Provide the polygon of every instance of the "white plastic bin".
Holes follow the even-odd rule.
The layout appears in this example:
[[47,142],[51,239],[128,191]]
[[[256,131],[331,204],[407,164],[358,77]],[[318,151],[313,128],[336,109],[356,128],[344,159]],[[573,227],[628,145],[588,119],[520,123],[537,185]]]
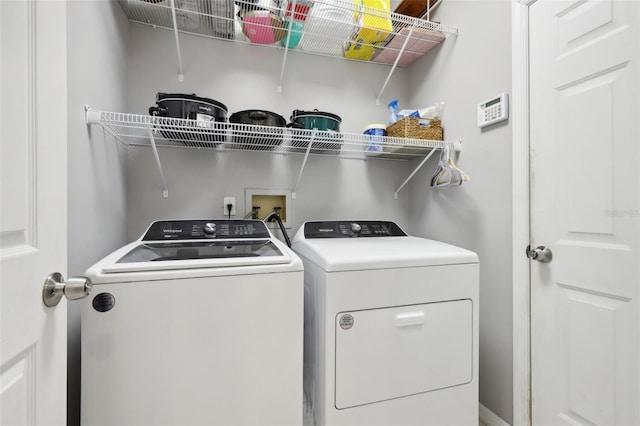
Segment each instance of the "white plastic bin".
[[350,40],[357,28],[354,13],[352,1],[333,0],[335,1],[324,0],[315,2],[308,15],[304,25],[304,34],[299,45],[300,49],[307,51],[336,56],[343,56],[345,42]]

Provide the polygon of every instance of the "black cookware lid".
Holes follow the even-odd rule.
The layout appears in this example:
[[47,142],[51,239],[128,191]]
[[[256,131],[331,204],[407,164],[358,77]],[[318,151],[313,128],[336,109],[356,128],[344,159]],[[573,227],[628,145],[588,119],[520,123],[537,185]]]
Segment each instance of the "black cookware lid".
[[223,110],[226,112],[228,111],[227,107],[222,103],[213,99],[196,96],[195,94],[185,94],[169,93],[158,92],[156,97],[157,103],[163,101],[173,100],[186,101],[191,101],[205,103]]
[[243,119],[247,118],[251,120],[258,120],[265,119],[269,117],[273,118],[279,122],[281,127],[284,127],[286,124],[286,119],[280,115],[274,112],[263,110],[253,109],[235,112],[229,117],[229,121],[233,123],[240,123]]
[[299,117],[318,116],[326,118],[330,118],[336,120],[341,124],[341,117],[335,114],[327,112],[322,112],[315,109],[312,111],[308,111],[294,110],[292,113],[291,120],[294,120]]

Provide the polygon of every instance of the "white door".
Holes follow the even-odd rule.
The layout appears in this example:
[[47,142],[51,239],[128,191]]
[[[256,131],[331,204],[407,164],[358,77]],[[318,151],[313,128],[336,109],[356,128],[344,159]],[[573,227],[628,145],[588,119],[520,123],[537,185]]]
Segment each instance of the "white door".
[[54,271],[66,272],[66,148],[67,121],[66,84],[66,5],[63,1],[0,0],[0,241],[0,364],[0,424],[5,425],[66,425],[66,305],[64,301],[54,308],[44,307],[42,294],[44,279]]
[[534,425],[640,425],[640,317],[639,313],[640,165],[640,65],[639,0],[539,0],[530,7],[531,191],[531,238],[533,246],[546,246],[553,252],[551,263],[531,262],[532,421]]

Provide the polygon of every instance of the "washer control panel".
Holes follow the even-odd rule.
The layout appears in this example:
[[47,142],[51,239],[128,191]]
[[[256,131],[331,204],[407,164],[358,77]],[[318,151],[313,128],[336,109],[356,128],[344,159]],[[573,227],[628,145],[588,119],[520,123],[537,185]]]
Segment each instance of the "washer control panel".
[[393,222],[387,221],[314,221],[312,222],[306,222],[304,226],[304,235],[306,239],[327,238],[341,238],[372,237],[408,236],[398,225]]
[[178,220],[176,221],[157,221],[152,223],[142,239],[144,241],[188,240],[209,239],[271,238],[265,223],[259,220]]

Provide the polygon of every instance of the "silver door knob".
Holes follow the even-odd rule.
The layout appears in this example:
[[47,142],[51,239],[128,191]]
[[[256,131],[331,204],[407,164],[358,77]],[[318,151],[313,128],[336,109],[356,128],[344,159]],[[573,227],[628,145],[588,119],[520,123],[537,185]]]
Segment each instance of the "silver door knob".
[[73,277],[65,282],[64,277],[58,272],[54,272],[46,278],[43,287],[43,291],[42,295],[44,304],[48,307],[53,307],[57,305],[64,295],[68,300],[74,300],[83,298],[89,295],[92,285],[90,279],[85,277]]
[[544,263],[548,263],[552,260],[553,256],[551,249],[547,247],[543,246],[539,246],[535,249],[531,249],[528,245],[526,252],[528,258],[534,260]]

